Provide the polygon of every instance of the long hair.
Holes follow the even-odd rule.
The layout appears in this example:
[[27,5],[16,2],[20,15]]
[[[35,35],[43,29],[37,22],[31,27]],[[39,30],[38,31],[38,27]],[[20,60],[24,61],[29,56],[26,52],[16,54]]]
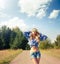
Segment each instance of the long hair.
[[39,38],[40,37],[40,33],[38,32],[37,32],[34,34],[33,35],[31,31],[30,35],[30,39],[35,39],[37,36]]

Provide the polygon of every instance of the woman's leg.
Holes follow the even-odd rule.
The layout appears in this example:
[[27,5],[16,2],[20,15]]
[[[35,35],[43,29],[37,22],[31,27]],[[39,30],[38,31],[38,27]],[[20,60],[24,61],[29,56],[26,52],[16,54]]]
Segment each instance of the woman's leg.
[[34,64],[39,64],[40,58],[41,55],[39,51],[37,52],[30,53],[31,59],[32,60]]
[[37,53],[37,60],[38,64],[39,64],[41,56],[41,54],[39,50]]
[[40,58],[37,58],[37,60],[38,64],[39,64],[40,60]]
[[32,58],[33,64],[38,64],[38,62],[37,58]]

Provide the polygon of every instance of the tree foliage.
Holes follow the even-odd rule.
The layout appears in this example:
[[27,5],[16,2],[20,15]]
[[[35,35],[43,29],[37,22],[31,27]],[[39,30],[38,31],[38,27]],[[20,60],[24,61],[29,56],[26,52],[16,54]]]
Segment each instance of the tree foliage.
[[48,39],[45,40],[40,42],[39,48],[44,49],[46,49],[53,48],[53,47],[50,40]]
[[27,40],[24,36],[21,30],[17,27],[13,29],[12,30],[8,28],[5,26],[4,26],[0,28],[0,49],[10,49],[8,48],[16,49],[20,48],[25,49],[25,48],[27,44]]
[[57,35],[56,40],[54,43],[54,48],[60,48],[60,35]]
[[[18,27],[11,29],[9,27],[3,26],[0,28],[0,49],[11,49],[9,48],[15,49],[19,49],[17,48],[22,49],[28,49],[29,51],[30,47],[27,43],[28,41],[23,34],[23,33]],[[54,48],[60,48],[60,35],[57,35],[57,36],[55,41],[52,45],[51,40],[48,39],[40,42],[39,48],[43,49]]]

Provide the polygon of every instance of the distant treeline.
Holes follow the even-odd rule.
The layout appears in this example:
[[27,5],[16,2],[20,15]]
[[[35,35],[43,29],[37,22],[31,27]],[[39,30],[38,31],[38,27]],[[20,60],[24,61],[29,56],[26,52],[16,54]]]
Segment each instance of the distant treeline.
[[[23,50],[27,49],[31,49],[30,48],[28,44],[27,45],[28,41],[24,36],[22,31],[17,27],[12,29],[12,31],[9,27],[3,26],[0,28],[0,49],[25,49]],[[40,48],[44,49],[51,48],[60,48],[60,36],[59,34],[56,38],[56,41],[54,43],[50,43],[52,42],[48,39],[44,41],[41,41],[39,47]]]
[[11,30],[11,29],[5,26],[2,26],[0,29],[0,49],[10,49],[10,48],[14,49],[23,48],[21,49],[26,49],[27,43],[28,42],[26,38],[24,36],[21,30],[17,27]]

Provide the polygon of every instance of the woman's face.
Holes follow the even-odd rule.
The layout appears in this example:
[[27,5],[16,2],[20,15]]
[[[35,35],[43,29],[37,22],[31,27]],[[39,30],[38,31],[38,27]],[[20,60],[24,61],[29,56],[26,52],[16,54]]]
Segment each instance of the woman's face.
[[34,31],[33,30],[32,34],[35,35],[38,33]]

